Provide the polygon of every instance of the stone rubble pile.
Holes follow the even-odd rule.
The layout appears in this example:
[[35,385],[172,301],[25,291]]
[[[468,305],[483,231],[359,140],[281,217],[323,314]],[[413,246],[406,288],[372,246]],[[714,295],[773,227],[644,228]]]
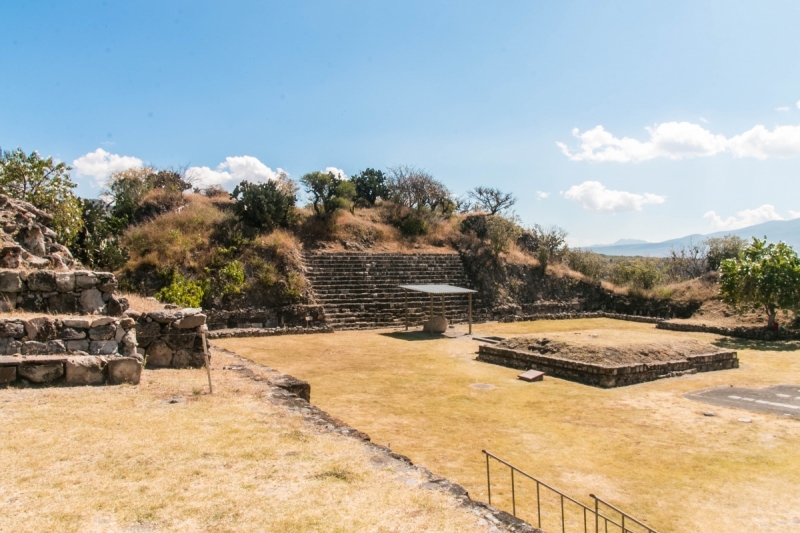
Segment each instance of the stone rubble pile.
[[48,268],[58,270],[64,270],[75,267],[76,263],[72,255],[66,247],[56,242],[56,233],[46,225],[52,222],[52,216],[26,202],[9,198],[5,195],[0,194],[0,268],[12,268],[35,269]]
[[143,313],[132,310],[126,311],[126,316],[136,321],[135,331],[140,354],[144,356],[147,368],[171,368],[201,367],[205,364],[202,334],[206,329],[206,315],[198,308],[188,308],[177,310],[162,310]]
[[85,270],[67,271],[41,270],[36,271],[14,270],[0,271],[0,312],[6,312],[16,309],[32,312],[45,312],[53,314],[96,314],[120,317],[129,306],[127,299],[118,297],[114,294],[118,285],[116,277],[111,272],[94,272]]
[[121,318],[107,317],[79,317],[59,318],[44,316],[28,319],[0,318],[0,355],[14,355],[31,356],[68,354],[73,355],[91,355],[132,357],[141,361],[142,357],[137,351],[136,322],[130,317]]

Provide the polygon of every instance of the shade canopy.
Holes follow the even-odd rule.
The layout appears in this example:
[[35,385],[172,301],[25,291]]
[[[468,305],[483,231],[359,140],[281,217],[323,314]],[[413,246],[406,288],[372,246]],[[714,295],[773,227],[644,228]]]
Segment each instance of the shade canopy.
[[459,294],[476,293],[477,291],[465,288],[444,284],[425,284],[421,285],[399,285],[399,287],[408,290],[431,294]]

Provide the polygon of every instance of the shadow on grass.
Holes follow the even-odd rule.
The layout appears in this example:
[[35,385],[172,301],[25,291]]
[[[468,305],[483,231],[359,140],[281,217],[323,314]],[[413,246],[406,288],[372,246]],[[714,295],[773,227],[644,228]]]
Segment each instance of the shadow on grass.
[[711,344],[721,348],[735,350],[773,351],[800,351],[800,342],[796,341],[788,341],[784,340],[770,341],[742,339],[726,337],[715,340]]
[[442,334],[435,334],[418,331],[404,331],[400,332],[379,333],[380,335],[406,341],[427,341],[447,338]]

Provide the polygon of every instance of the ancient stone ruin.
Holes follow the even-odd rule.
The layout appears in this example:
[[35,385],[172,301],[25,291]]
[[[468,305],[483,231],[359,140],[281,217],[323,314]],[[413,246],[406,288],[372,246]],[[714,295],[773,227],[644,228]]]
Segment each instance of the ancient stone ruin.
[[0,386],[14,383],[84,385],[117,384],[138,384],[143,366],[180,368],[203,366],[204,356],[201,332],[205,331],[206,316],[199,309],[165,310],[142,313],[129,309],[128,301],[116,294],[118,283],[113,273],[76,270],[77,264],[68,250],[54,241],[55,233],[46,225],[52,218],[29,204],[0,196],[0,313],[5,313],[0,318]]

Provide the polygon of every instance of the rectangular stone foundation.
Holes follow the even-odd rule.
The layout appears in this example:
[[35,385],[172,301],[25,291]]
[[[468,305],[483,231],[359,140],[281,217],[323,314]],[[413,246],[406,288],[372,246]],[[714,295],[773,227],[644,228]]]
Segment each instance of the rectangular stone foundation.
[[479,354],[477,360],[521,370],[532,370],[544,371],[547,375],[602,388],[614,388],[669,377],[698,372],[705,372],[738,368],[738,357],[736,351],[721,351],[714,353],[691,356],[681,360],[660,363],[608,366],[584,363],[517,350],[482,345],[479,349]]

